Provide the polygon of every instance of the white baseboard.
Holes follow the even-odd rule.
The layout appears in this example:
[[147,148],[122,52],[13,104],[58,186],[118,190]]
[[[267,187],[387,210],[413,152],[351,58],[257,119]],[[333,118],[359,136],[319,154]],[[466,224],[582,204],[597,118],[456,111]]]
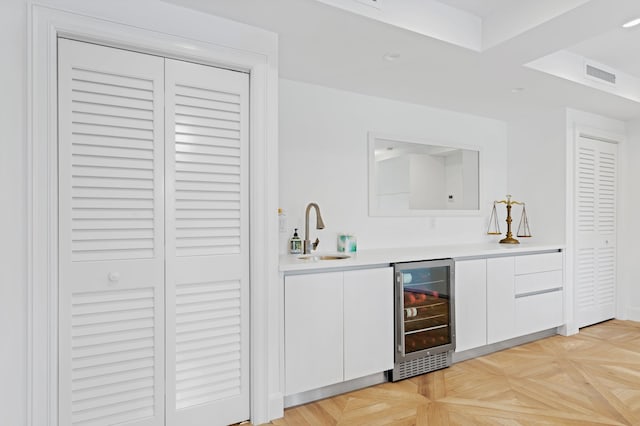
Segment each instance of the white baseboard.
[[633,321],[640,321],[640,307],[627,307],[626,312],[625,319]]
[[565,336],[576,335],[579,331],[579,329],[576,324],[575,321],[571,321],[562,326],[558,327],[558,334]]

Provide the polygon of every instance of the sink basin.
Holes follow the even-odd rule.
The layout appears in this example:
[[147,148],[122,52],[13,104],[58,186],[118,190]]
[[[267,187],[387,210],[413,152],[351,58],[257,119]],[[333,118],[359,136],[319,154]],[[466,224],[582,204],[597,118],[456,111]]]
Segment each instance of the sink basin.
[[311,260],[315,261],[320,260],[336,260],[347,259],[351,257],[352,256],[346,255],[301,255],[303,256],[298,256],[298,259],[305,260]]

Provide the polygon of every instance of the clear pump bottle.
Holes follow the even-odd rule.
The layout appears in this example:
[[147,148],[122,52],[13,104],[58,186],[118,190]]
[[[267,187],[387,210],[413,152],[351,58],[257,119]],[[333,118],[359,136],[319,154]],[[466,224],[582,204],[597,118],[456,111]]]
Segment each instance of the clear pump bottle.
[[289,243],[289,253],[292,254],[298,254],[302,253],[302,241],[297,232],[297,228],[295,228],[293,236],[290,238]]

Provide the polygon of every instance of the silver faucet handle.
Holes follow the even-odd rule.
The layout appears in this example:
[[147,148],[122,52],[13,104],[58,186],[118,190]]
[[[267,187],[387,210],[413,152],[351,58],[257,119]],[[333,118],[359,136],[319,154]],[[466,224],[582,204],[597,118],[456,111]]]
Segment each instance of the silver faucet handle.
[[319,238],[315,238],[317,239],[312,243],[313,250],[316,250],[318,245],[319,245]]

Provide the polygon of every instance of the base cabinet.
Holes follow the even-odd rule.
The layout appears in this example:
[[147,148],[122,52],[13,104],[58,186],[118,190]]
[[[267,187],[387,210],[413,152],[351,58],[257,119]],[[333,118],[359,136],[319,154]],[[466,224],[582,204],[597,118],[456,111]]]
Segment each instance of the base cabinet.
[[514,324],[516,314],[514,286],[514,257],[487,258],[487,343],[491,344],[516,337],[516,332]]
[[343,379],[343,272],[291,276],[285,278],[285,388],[288,395],[337,383]]
[[394,341],[393,268],[362,270],[344,272],[344,285],[343,289],[344,303],[344,380],[349,380],[392,369],[394,362]]
[[514,272],[515,320],[514,325],[516,334],[524,335],[562,325],[564,321],[564,294],[563,289],[564,285],[563,256],[561,252],[518,257],[514,258]]
[[393,369],[393,267],[336,272],[328,272],[285,276],[285,395],[292,395],[380,372]]
[[562,325],[564,321],[563,303],[563,253],[554,252],[456,261],[455,303],[456,307],[456,353],[534,333]]
[[487,288],[486,259],[475,259],[455,262],[455,317],[456,351],[460,352],[482,346],[487,345]]
[[559,326],[563,324],[563,299],[561,290],[551,292],[543,293],[520,298],[516,298],[516,315],[515,328],[518,335],[524,335]]

